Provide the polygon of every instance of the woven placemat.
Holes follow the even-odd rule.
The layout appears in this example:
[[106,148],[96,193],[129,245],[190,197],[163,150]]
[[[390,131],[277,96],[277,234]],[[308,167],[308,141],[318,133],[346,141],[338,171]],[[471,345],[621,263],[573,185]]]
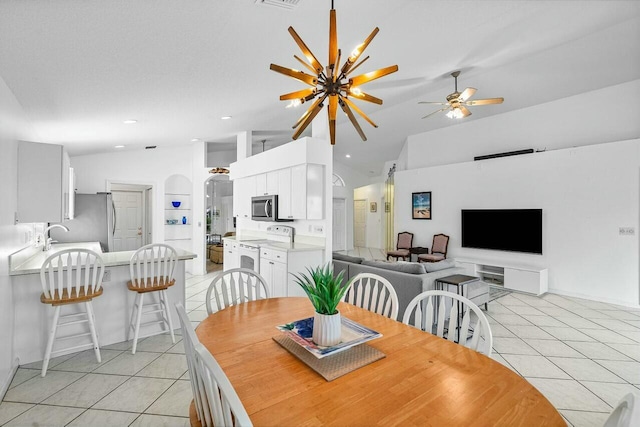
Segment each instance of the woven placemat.
[[275,341],[318,373],[328,381],[331,381],[350,372],[374,362],[385,357],[384,353],[366,344],[361,344],[332,355],[319,359],[314,356],[290,338],[283,334],[272,337]]

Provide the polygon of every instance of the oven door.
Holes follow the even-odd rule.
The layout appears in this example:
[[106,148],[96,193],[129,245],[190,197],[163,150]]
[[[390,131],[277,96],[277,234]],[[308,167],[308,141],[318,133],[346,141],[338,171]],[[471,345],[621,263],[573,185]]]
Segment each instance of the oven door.
[[240,243],[238,248],[239,252],[239,268],[247,268],[259,273],[259,248],[255,246],[248,245]]

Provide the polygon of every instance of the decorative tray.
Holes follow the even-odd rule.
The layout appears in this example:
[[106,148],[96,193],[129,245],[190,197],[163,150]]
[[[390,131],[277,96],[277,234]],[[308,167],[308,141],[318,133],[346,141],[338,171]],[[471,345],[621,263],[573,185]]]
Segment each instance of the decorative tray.
[[298,320],[284,325],[280,325],[275,327],[287,335],[295,342],[319,359],[329,356],[376,338],[382,337],[381,333],[377,332],[344,317],[341,317],[341,342],[335,346],[325,347],[316,345],[312,340],[312,336],[314,317]]

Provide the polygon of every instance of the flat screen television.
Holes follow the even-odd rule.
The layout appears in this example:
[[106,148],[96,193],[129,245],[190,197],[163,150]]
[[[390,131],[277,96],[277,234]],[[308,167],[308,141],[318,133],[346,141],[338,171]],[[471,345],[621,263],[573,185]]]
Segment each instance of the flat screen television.
[[527,253],[542,254],[542,209],[471,209],[461,211],[462,239],[462,247],[521,252]]

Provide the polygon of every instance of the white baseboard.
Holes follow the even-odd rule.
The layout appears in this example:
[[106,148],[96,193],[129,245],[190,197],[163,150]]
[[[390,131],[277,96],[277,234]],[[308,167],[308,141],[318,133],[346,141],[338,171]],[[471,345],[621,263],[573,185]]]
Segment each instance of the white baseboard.
[[613,298],[603,297],[598,297],[597,300],[594,296],[590,295],[573,292],[569,292],[562,290],[551,288],[547,291],[550,293],[566,296],[584,299],[587,300],[601,302],[618,305],[631,308],[640,308],[639,304]]
[[0,391],[0,401],[3,400],[5,395],[8,390],[8,389],[19,366],[19,359],[15,358],[13,363],[9,372],[6,378],[4,378],[1,384]]

